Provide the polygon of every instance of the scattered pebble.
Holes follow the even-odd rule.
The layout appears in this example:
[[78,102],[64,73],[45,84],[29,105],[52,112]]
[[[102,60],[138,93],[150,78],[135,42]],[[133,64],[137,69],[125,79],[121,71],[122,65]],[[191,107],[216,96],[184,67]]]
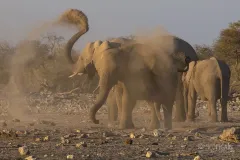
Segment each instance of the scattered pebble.
[[74,156],[72,155],[67,155],[67,159],[73,159]]
[[133,139],[137,137],[133,134],[135,133],[130,133],[130,138]]
[[18,150],[21,156],[28,155],[30,153],[27,147],[28,146],[21,146],[23,147],[19,147]]
[[33,156],[29,156],[24,159],[26,160],[37,160],[37,158]]
[[11,121],[16,122],[20,122],[20,120],[18,119],[14,119]]
[[221,140],[231,142],[239,143],[240,141],[240,127],[234,127],[227,129],[223,130],[223,132],[219,137]]
[[154,152],[148,151],[147,150],[146,156],[147,158],[151,158],[155,156]]
[[195,158],[194,156],[194,160],[201,160],[201,158],[198,154]]
[[125,142],[125,144],[130,144],[130,146],[133,142],[133,140],[131,139],[126,139]]

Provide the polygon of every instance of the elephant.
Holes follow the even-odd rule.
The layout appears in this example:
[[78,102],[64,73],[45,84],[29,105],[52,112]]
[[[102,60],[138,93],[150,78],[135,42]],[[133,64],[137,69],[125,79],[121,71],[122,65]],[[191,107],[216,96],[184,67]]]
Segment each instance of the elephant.
[[220,121],[224,122],[228,121],[227,112],[227,103],[229,96],[228,97],[230,79],[231,73],[229,66],[223,61],[219,60],[214,57],[204,60],[194,61],[190,62],[189,66],[189,70],[183,74],[182,79],[184,87],[184,99],[186,114],[187,112],[186,120],[192,122],[195,118],[196,96],[199,95],[202,100],[208,100],[208,114],[210,122],[217,122],[217,118],[216,101],[220,99],[222,109],[221,110],[221,119]]
[[[182,76],[182,74],[180,71],[178,74],[177,88],[175,102],[176,100],[176,107],[174,115],[175,115],[175,121],[185,121],[186,119],[186,115],[184,105],[184,99],[182,89],[183,91],[183,84],[181,80]],[[181,53],[183,52],[186,56],[190,57],[191,60],[196,61],[198,60],[198,57],[195,50],[194,49],[189,43],[182,39],[176,36],[173,36],[174,47],[174,51],[172,51],[176,54]],[[117,38],[111,41],[114,41],[112,42],[125,43],[133,43],[136,41],[125,38]],[[111,106],[107,106],[109,107],[109,110],[116,111],[118,110],[111,108]],[[109,112],[109,114],[113,114],[116,118],[117,113],[111,112]],[[116,106],[112,106],[113,107],[117,108],[116,107]],[[149,106],[151,104],[150,102]],[[112,117],[114,116],[109,116]]]
[[[184,106],[183,91],[182,93],[183,88],[182,81],[181,82],[182,73],[180,72],[178,76],[178,85],[176,95],[176,101],[175,120],[178,121],[184,121],[186,116]],[[192,46],[189,43],[182,39],[176,36],[173,36],[174,48],[174,53],[176,54],[182,52],[187,56],[191,58],[191,60],[195,60],[194,61],[198,60],[197,54],[196,53]],[[117,112],[116,101],[114,104],[112,100],[111,101],[110,99],[108,104],[107,102],[108,110],[111,111],[107,113],[113,115],[107,115],[112,118],[108,120],[113,121],[115,121],[117,118],[118,113]],[[112,42],[116,42],[120,44],[132,43],[136,43],[136,40],[125,38],[116,38],[109,40]],[[148,105],[152,105],[152,103],[148,103]],[[159,115],[159,119],[161,119],[160,114]],[[108,93],[111,94],[112,92]]]
[[[122,108],[120,124],[120,129],[133,128],[134,126],[132,120],[132,110],[136,103],[136,100],[146,100],[155,102],[157,107],[161,104],[165,104],[164,111],[164,126],[167,130],[172,128],[172,108],[175,97],[177,81],[177,71],[182,72],[186,66],[186,58],[184,54],[175,60],[175,55],[170,58],[169,54],[164,54],[166,57],[162,60],[156,56],[156,54],[152,53],[150,48],[145,45],[139,44],[124,45],[119,48],[119,44],[107,41],[101,42],[102,41],[97,41],[88,44],[80,55],[76,63],[73,71],[73,75],[80,74],[80,73],[92,76],[97,73],[99,77],[99,95],[94,105],[90,111],[90,117],[94,123],[98,124],[99,122],[95,117],[96,113],[105,102],[112,87],[116,85],[122,88],[122,103],[121,108]],[[156,118],[153,118],[152,127],[155,128],[159,128],[157,115],[152,115]],[[163,67],[161,63],[156,63],[165,60],[170,62]],[[173,65],[172,60],[179,62],[178,65]],[[160,58],[164,58],[162,54]],[[178,59],[182,57],[182,60]]]
[[[65,52],[69,61],[73,64],[73,73],[70,77],[77,75],[87,74],[90,79],[92,77],[97,73],[99,77],[99,93],[95,103],[90,110],[90,118],[96,125],[100,122],[95,118],[96,113],[105,102],[112,87],[116,85],[122,88],[121,112],[120,129],[134,128],[132,120],[132,110],[136,103],[136,100],[146,100],[155,103],[156,110],[160,109],[160,105],[163,104],[164,116],[164,126],[167,130],[172,128],[172,108],[176,93],[178,72],[186,72],[188,69],[188,65],[191,60],[192,59],[183,52],[176,54],[168,53],[164,50],[156,51],[147,45],[138,43],[122,45],[118,43],[106,41],[102,42],[102,41],[91,42],[86,45],[76,62],[73,61],[71,55],[71,51],[74,44],[79,38],[89,30],[88,20],[85,14],[80,11],[71,9],[69,14],[62,19],[65,21],[76,25],[81,28],[77,33],[73,35],[67,43],[65,48]],[[158,129],[157,115],[153,113],[154,117],[153,127]]]

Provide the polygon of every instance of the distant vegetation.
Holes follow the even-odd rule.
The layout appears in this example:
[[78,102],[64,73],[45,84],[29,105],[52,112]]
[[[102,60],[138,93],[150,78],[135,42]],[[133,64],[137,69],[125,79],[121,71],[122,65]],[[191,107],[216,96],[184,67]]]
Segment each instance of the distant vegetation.
[[[22,91],[29,93],[30,92],[36,92],[42,89],[47,89],[56,92],[62,92],[71,90],[79,86],[82,92],[92,92],[97,85],[97,76],[91,84],[90,86],[86,80],[87,76],[77,76],[71,79],[67,77],[71,74],[71,65],[69,65],[63,52],[63,48],[66,42],[64,38],[53,33],[51,33],[38,40],[21,42],[14,46],[6,42],[0,42],[0,87],[3,88],[8,84],[11,76],[14,75],[17,83],[21,87]],[[231,84],[233,91],[240,91],[240,53],[240,21],[230,23],[228,27],[220,31],[219,37],[217,37],[216,41],[209,45],[193,45],[200,59],[205,59],[214,56],[225,61],[230,65],[232,73]],[[17,63],[23,58],[20,54],[24,54],[29,51],[29,57],[24,66],[19,67]],[[77,51],[73,49],[73,58],[77,60]],[[27,44],[31,45],[31,50],[24,48]],[[134,36],[130,35],[123,38],[129,38],[134,39]]]

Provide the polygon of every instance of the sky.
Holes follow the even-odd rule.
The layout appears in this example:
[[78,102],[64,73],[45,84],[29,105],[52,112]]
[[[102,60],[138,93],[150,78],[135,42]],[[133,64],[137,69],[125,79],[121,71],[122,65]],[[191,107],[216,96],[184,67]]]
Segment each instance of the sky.
[[[77,43],[77,45],[81,46],[91,41],[105,39],[111,37],[126,36],[134,33],[140,29],[153,29],[159,26],[163,27],[170,33],[182,38],[192,44],[211,44],[218,36],[220,31],[228,26],[229,23],[240,20],[240,0],[234,0],[229,1],[225,0],[117,0],[36,0],[0,0],[0,18],[1,22],[0,27],[0,42],[5,40],[11,43],[16,43],[20,40],[25,39],[27,34],[32,30],[45,22],[50,21],[56,18],[67,9],[72,8],[81,10],[88,16],[90,29]],[[65,30],[58,30],[52,29],[47,32],[55,32],[67,39],[75,32]]]

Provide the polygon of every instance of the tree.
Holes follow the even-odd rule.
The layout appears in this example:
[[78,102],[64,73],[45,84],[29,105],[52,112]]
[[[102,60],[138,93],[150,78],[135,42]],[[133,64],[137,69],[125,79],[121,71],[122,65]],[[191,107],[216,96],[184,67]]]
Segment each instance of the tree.
[[214,44],[213,46],[214,52],[219,59],[225,60],[228,64],[232,65],[236,65],[234,66],[237,67],[239,63],[240,54],[239,49],[240,51],[240,21],[236,21],[238,22],[230,23],[228,27],[229,28],[223,29],[220,33],[220,35],[217,40]]
[[235,90],[238,92],[240,91],[240,87],[239,89],[240,83],[239,84],[240,78],[240,21],[238,21],[236,22],[230,23],[228,27],[222,30],[221,31],[219,36],[215,43],[214,42],[213,46],[214,54],[215,52],[217,58],[224,60],[230,66],[231,70],[231,90]]
[[210,46],[203,44],[205,45],[195,45],[194,48],[200,60],[201,59],[205,59],[210,57],[213,56],[213,50],[212,46]]

